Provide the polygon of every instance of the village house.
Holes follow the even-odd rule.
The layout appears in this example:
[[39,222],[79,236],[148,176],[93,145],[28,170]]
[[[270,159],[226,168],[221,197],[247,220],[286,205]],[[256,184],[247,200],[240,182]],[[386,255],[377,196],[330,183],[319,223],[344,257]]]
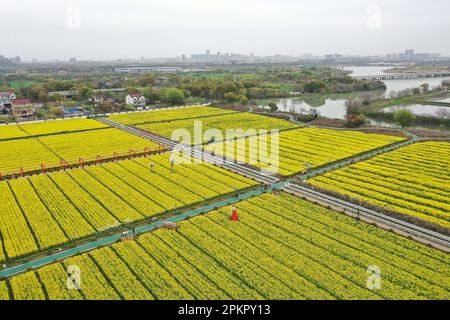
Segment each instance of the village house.
[[116,102],[114,98],[106,95],[98,94],[100,95],[95,95],[88,99],[95,107],[98,107],[99,104],[103,102],[115,103]]
[[145,107],[145,97],[139,93],[135,93],[131,94],[128,94],[126,97],[126,104],[129,105],[133,105],[137,107]]
[[33,104],[30,99],[14,99],[16,100],[12,100],[11,112],[12,116],[19,120],[33,118],[35,115],[36,110],[43,106],[41,105],[43,104]]
[[11,111],[12,101],[16,100],[16,96],[14,92],[12,91],[7,91],[5,92],[0,92],[0,112],[4,113],[8,113]]

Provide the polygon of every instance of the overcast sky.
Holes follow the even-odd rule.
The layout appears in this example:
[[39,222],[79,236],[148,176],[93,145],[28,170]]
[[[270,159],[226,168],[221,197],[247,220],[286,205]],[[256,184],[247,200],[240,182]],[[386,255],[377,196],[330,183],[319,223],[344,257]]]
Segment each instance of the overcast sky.
[[254,53],[258,55],[313,53],[318,54],[335,53],[367,55],[393,53],[412,47],[419,52],[435,52],[450,55],[450,37],[449,0],[273,0],[0,0],[1,8],[0,30],[1,40],[0,54],[11,56],[18,55],[27,60],[33,57],[43,60],[56,58],[101,59],[177,56],[184,54],[201,53],[206,49],[216,52]]

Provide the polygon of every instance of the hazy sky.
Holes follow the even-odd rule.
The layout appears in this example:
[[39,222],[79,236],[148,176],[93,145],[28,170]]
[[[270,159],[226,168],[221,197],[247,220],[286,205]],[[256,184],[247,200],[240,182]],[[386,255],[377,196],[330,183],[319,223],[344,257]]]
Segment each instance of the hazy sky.
[[319,54],[333,53],[354,54],[380,54],[400,52],[407,48],[413,48],[420,52],[437,52],[450,55],[450,37],[449,0],[307,0],[104,0],[0,0],[1,8],[0,30],[1,40],[0,54],[11,56],[19,55],[28,60],[34,57],[42,60],[47,59],[76,57],[80,59],[105,59],[174,56],[184,54],[201,53],[208,48],[213,52],[254,53],[258,55],[314,53]]

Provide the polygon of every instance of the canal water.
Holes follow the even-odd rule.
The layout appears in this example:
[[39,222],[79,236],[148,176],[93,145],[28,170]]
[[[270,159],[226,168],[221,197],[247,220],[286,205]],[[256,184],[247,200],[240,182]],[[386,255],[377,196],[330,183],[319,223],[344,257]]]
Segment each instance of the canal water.
[[[441,84],[443,80],[449,80],[450,78],[430,78],[426,79],[416,79],[394,80],[389,80],[383,81],[386,85],[387,88],[384,96],[388,97],[392,91],[403,91],[401,90],[416,88],[425,83],[429,84],[430,88],[436,88]],[[382,66],[366,66],[364,67],[345,67],[344,70],[351,71],[351,76],[368,76],[381,75],[383,74],[392,67]]]
[[413,105],[403,105],[386,108],[383,111],[387,113],[389,112],[394,113],[399,110],[404,109],[411,110],[414,114],[424,116],[437,116],[444,110],[445,110],[450,113],[450,108],[446,107],[442,107],[433,105],[411,104]]
[[[346,113],[346,102],[350,97],[355,97],[355,93],[345,95],[340,95],[324,96],[320,99],[315,99],[313,104],[309,99],[304,97],[281,99],[277,102],[278,110],[285,112],[304,113],[309,111],[314,108],[320,116],[335,119],[345,119]],[[399,91],[411,88],[415,88],[424,83],[428,83],[432,89],[440,85],[443,80],[450,80],[450,78],[431,78],[428,79],[394,80],[384,81],[388,89],[384,93],[387,98],[392,91]],[[352,71],[351,76],[360,76],[381,75],[392,67],[386,66],[356,66],[354,67],[345,67],[344,70]],[[415,105],[407,107],[417,114],[436,114],[440,107],[429,105]],[[259,107],[266,108],[269,101],[264,101],[260,103]],[[450,97],[446,97],[439,101],[450,102]]]

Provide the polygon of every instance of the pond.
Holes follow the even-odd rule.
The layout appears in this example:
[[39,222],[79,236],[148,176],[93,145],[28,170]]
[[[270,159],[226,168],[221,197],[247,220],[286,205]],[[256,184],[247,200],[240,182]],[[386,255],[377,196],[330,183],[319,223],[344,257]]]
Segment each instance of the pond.
[[[367,119],[368,124],[378,127],[391,128],[400,129],[401,127],[400,125],[396,123],[392,120],[389,121],[387,120]],[[417,125],[413,125],[413,128],[419,130],[425,130],[440,131],[444,130],[448,132],[450,132],[450,130],[441,127],[437,125],[419,125],[415,124]]]
[[[392,91],[401,91],[406,89],[410,89],[420,87],[421,84],[428,83],[431,88],[435,88],[441,85],[442,81],[446,80],[450,80],[450,78],[427,78],[425,79],[417,79],[395,80],[389,80],[383,81],[387,88],[385,94],[386,97],[388,97]],[[343,68],[344,70],[353,71],[350,75],[354,77],[359,76],[366,76],[381,75],[393,67],[385,66],[351,66]]]
[[427,100],[438,102],[450,103],[450,94],[443,94],[445,95],[441,95],[429,98]]
[[[323,102],[315,103],[315,101],[302,98],[294,98],[280,99],[277,104],[278,109],[279,111],[295,113],[300,114],[308,113],[312,110],[316,110],[319,116],[325,117],[333,119],[345,119],[346,113],[346,99],[342,98],[334,99],[326,97],[322,97],[324,98]],[[267,108],[267,104],[265,103],[259,105],[260,108]]]
[[399,110],[404,109],[406,109],[412,111],[415,115],[428,116],[432,116],[436,117],[443,113],[444,112],[448,112],[446,113],[450,114],[450,107],[446,107],[431,105],[413,104],[411,105],[403,105],[391,107],[383,109],[384,112],[389,112],[394,113]]
[[[276,102],[279,111],[296,113],[300,114],[305,113],[309,113],[312,109],[316,110],[319,116],[334,119],[345,119],[346,115],[346,101],[351,98],[357,97],[362,95],[366,92],[356,92],[348,94],[314,95],[307,95],[296,98],[288,98],[277,100],[259,100],[257,105],[261,108],[268,108],[267,104],[271,101]],[[400,80],[384,81],[388,89],[383,93],[387,96],[393,91],[399,91],[404,89],[417,87],[424,83],[429,83],[431,88],[438,86],[445,79],[441,78],[432,78],[430,79],[406,80]],[[382,74],[387,70],[396,66],[357,66],[353,67],[344,67],[345,70],[353,71],[352,76],[371,75],[378,75]],[[417,114],[435,114],[441,107],[433,106],[413,105],[410,109]],[[450,97],[446,96],[442,102],[450,102]],[[382,95],[383,91],[378,93]]]

